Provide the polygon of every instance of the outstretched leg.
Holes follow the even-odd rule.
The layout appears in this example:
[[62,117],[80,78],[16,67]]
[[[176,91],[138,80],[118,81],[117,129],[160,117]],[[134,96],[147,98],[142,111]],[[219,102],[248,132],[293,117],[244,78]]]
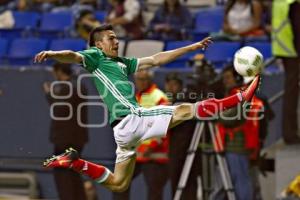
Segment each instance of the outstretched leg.
[[70,168],[77,172],[81,173],[89,177],[99,184],[101,184],[110,190],[114,192],[120,192],[125,191],[128,187],[131,180],[135,165],[135,155],[126,160],[122,162],[116,163],[114,173],[111,173],[110,170],[105,167],[79,158],[76,150],[71,148],[66,150],[66,152],[62,154],[57,156],[53,156],[53,157],[44,162],[44,166],[48,168]]
[[196,116],[199,120],[204,118],[213,116],[221,112],[231,108],[237,106],[237,104],[244,102],[248,102],[251,101],[252,97],[254,96],[255,92],[259,85],[260,79],[259,75],[258,77],[257,75],[245,91],[242,91],[228,97],[221,99],[217,99],[213,98],[202,101],[196,103],[195,107],[196,111]]
[[252,82],[245,91],[239,92],[226,98],[220,99],[211,98],[198,102],[194,104],[189,103],[185,103],[177,106],[174,112],[169,128],[172,128],[177,125],[184,121],[188,120],[194,117],[198,119],[207,119],[208,117],[212,117],[216,115],[221,112],[234,107],[241,103],[250,101],[255,93],[255,92],[259,85],[260,77],[256,76]]

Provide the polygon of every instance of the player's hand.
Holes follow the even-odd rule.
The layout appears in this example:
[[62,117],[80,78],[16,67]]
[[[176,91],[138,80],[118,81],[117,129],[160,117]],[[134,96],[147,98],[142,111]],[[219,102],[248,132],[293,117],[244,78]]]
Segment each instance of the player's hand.
[[196,50],[200,49],[205,50],[209,45],[213,43],[212,39],[211,37],[207,37],[205,38],[199,42],[193,44],[192,46],[192,50]]
[[39,53],[35,56],[34,61],[34,63],[40,63],[47,60],[49,58],[55,54],[54,51],[43,51]]

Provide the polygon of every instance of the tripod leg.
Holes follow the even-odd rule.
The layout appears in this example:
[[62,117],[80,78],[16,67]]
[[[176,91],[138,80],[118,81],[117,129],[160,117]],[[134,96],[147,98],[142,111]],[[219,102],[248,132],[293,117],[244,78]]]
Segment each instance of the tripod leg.
[[198,188],[197,191],[197,198],[196,196],[197,200],[203,200],[203,195],[204,197],[203,191],[202,187],[203,189],[203,184],[201,180],[201,176],[198,176],[197,179]]
[[[216,152],[216,156],[220,171],[224,188],[227,194],[228,199],[231,200],[235,200],[236,198],[234,192],[233,186],[231,180],[230,174],[229,172],[227,163],[224,157],[224,156],[221,155],[218,149],[217,144],[220,145],[222,145],[222,140],[221,142],[220,136],[217,129],[212,123],[213,122],[209,122],[209,129],[215,152]],[[223,147],[220,148],[223,149]]]
[[194,131],[192,139],[188,150],[188,154],[185,161],[181,174],[179,181],[174,198],[174,200],[180,200],[180,198],[182,194],[182,192],[186,185],[187,180],[189,176],[194,159],[196,150],[197,150],[198,146],[204,127],[204,123],[202,122],[198,122]]

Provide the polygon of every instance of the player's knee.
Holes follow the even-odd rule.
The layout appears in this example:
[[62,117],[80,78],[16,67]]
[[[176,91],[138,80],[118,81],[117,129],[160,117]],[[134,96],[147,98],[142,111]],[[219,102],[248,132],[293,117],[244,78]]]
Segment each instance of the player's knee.
[[129,184],[122,186],[118,189],[118,192],[124,192],[129,188]]
[[119,193],[126,191],[129,187],[129,183],[122,183],[118,185],[117,185],[111,189],[113,190],[111,191]]
[[189,119],[193,118],[194,111],[193,110],[193,105],[191,104],[180,104],[182,105],[178,105],[175,110],[174,114],[174,118],[181,120],[189,120]]

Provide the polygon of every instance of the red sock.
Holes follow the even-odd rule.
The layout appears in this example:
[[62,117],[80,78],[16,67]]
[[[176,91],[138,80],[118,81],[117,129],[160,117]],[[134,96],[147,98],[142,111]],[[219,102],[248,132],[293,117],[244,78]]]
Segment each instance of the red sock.
[[237,94],[221,99],[218,99],[212,98],[201,101],[197,103],[196,104],[196,116],[199,118],[214,116],[220,112],[233,107],[237,106],[238,103],[242,102],[242,97],[241,93],[237,93]]
[[74,171],[79,172],[86,175],[94,180],[99,183],[101,183],[105,181],[108,177],[111,172],[110,171],[110,170],[105,167],[101,165],[98,165],[87,161],[85,160],[79,159],[72,162],[72,166],[71,167]]

